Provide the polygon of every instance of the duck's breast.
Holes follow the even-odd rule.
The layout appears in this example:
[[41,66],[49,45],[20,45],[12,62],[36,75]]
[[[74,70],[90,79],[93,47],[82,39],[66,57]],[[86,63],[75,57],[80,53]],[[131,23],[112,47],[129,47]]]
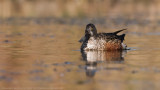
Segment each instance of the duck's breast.
[[92,37],[88,40],[86,50],[89,50],[94,49],[92,50],[97,49],[97,40],[93,37]]
[[100,38],[96,38],[96,39],[93,37],[91,37],[88,41],[86,49],[89,50],[104,50],[105,49],[106,41],[105,39]]

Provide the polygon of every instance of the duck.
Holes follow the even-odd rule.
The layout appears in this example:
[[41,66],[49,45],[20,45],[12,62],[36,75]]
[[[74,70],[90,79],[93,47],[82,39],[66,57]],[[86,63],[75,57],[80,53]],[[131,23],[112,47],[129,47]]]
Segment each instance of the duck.
[[127,49],[127,45],[123,43],[125,36],[125,34],[117,35],[119,33],[125,30],[126,30],[128,29],[123,29],[110,33],[97,33],[97,30],[94,24],[90,23],[86,25],[85,34],[85,35],[78,41],[83,44],[81,45],[80,49],[83,50],[87,51],[90,50],[104,50],[108,51],[121,50],[125,50]]

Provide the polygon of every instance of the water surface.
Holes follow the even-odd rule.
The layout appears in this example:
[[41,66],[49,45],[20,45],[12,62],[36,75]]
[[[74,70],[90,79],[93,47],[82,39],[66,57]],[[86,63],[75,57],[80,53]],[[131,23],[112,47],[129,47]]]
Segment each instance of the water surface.
[[[43,89],[48,90],[52,89],[77,90],[121,90],[148,90],[159,89],[160,87],[160,42],[159,38],[160,36],[159,31],[155,31],[149,30],[147,32],[139,31],[134,31],[133,29],[129,29],[125,32],[126,34],[125,42],[131,50],[120,52],[111,52],[97,51],[81,52],[79,49],[81,44],[77,41],[83,36],[85,26],[83,25],[77,26],[79,25],[52,24],[54,25],[40,25],[35,24],[31,25],[2,25],[0,28],[0,89],[10,88],[27,89]],[[118,29],[109,29],[105,27],[99,31],[110,32]],[[97,26],[100,27],[100,25]]]

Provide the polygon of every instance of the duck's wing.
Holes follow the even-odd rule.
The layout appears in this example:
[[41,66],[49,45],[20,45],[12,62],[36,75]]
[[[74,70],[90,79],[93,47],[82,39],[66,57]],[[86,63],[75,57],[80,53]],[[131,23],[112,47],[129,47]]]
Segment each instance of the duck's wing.
[[127,29],[121,29],[123,30],[119,30],[112,33],[99,33],[98,36],[100,38],[104,38],[108,41],[120,40],[122,43],[124,40],[125,34],[120,35],[116,35],[120,32],[125,30]]
[[99,34],[108,36],[112,36],[116,35],[121,32],[125,30],[128,30],[126,29],[122,29],[114,32],[108,33],[99,33]]

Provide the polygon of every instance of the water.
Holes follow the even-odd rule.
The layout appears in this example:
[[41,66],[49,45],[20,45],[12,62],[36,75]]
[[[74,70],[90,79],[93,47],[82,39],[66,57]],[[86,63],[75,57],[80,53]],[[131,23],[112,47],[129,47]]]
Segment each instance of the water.
[[[155,90],[160,88],[160,48],[159,31],[150,31],[146,32],[140,31],[135,32],[132,28],[125,32],[126,34],[125,42],[131,50],[120,52],[109,52],[99,51],[95,52],[93,51],[85,52],[81,52],[79,49],[81,44],[78,41],[81,37],[83,35],[85,26],[59,24],[43,25],[34,24],[28,25],[9,25],[1,25],[0,30],[0,89],[33,89],[37,89],[52,90],[56,89],[73,90],[123,90]],[[106,29],[105,28],[99,31],[110,32],[118,29]],[[100,27],[100,25],[97,26]]]

